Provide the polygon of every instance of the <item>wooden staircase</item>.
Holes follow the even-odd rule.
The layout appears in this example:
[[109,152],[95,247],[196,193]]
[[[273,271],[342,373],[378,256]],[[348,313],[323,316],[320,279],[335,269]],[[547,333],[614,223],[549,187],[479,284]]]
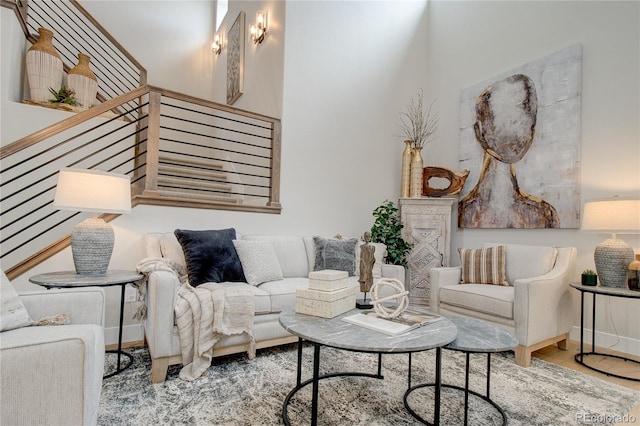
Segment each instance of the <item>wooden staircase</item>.
[[209,202],[236,204],[242,204],[242,198],[233,194],[233,186],[229,181],[229,175],[224,172],[223,166],[220,162],[202,160],[182,155],[160,153],[158,169],[158,192],[160,196],[171,198],[178,197]]

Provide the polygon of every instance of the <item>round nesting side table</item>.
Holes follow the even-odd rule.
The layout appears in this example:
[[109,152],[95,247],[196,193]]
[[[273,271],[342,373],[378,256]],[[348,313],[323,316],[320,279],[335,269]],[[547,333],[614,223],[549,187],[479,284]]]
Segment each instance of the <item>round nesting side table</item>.
[[[490,392],[491,353],[503,352],[514,349],[518,344],[518,339],[511,333],[503,329],[473,318],[449,316],[448,318],[457,328],[458,332],[455,340],[443,347],[446,349],[465,353],[466,358],[465,373],[465,388],[448,384],[441,384],[442,387],[464,391],[464,425],[468,425],[468,406],[469,394],[479,397],[493,406],[502,416],[503,425],[507,425],[507,417],[503,410],[496,402],[491,399]],[[484,395],[469,389],[470,353],[487,353],[487,361],[486,392]],[[420,384],[409,388],[404,395],[405,406],[412,415],[425,424],[425,421],[408,405],[408,396],[417,389],[424,387],[434,387],[434,383]]]
[[[580,351],[574,356],[575,361],[589,369],[614,377],[634,381],[640,381],[640,378],[620,375],[596,368],[586,363],[585,358],[592,355],[619,359],[640,365],[640,361],[618,355],[596,352],[595,337],[596,309],[596,295],[600,295],[612,297],[631,298],[640,300],[640,292],[631,290],[627,288],[621,288],[597,286],[587,286],[576,283],[571,283],[570,286],[581,292],[580,340]],[[585,293],[592,293],[592,319],[591,342],[591,352],[585,352],[584,347],[584,323]]]
[[[436,349],[436,358],[434,412],[433,424],[422,419],[423,424],[439,425],[440,395],[440,381],[441,347],[454,340],[457,330],[455,325],[444,317],[439,321],[420,327],[403,334],[391,336],[346,322],[341,319],[360,311],[355,309],[330,319],[301,314],[290,311],[284,311],[280,314],[279,322],[286,330],[299,337],[296,384],[284,400],[282,414],[284,425],[290,425],[287,411],[290,400],[299,390],[308,385],[312,384],[311,419],[311,426],[317,425],[319,386],[320,380],[343,376],[358,376],[383,379],[381,372],[382,353],[410,353]],[[349,351],[378,354],[378,366],[377,373],[351,372],[339,372],[320,375],[320,346],[332,347]],[[313,367],[313,377],[302,382],[302,340],[310,341],[314,346]],[[409,384],[411,372],[409,364]]]
[[[57,288],[100,287],[121,286],[121,293],[119,321],[118,349],[106,351],[108,353],[117,353],[117,359],[116,370],[103,376],[105,379],[111,377],[130,367],[133,362],[133,357],[122,350],[123,317],[125,297],[125,288],[127,284],[133,283],[143,278],[143,275],[133,271],[109,270],[105,274],[99,275],[83,275],[77,274],[73,271],[65,271],[41,274],[30,277],[29,281],[33,283],[44,287],[48,289]],[[121,356],[128,358],[128,362],[121,366]]]

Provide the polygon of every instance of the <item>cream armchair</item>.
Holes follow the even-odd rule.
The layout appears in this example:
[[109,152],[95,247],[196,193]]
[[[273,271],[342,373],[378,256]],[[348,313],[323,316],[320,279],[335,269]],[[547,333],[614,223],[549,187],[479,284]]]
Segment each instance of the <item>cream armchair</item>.
[[[104,369],[104,342],[105,292],[100,288],[80,288],[71,290],[45,290],[20,294],[20,299],[32,320],[36,321],[42,318],[64,313],[70,317],[71,325],[28,326],[0,332],[0,425],[96,425]],[[6,278],[3,273],[2,278],[5,282]]]
[[[443,315],[464,316],[476,318],[506,329],[515,334],[519,341],[519,346],[515,349],[516,363],[524,367],[529,367],[532,351],[557,343],[559,348],[565,349],[572,323],[572,306],[568,283],[574,278],[577,250],[572,247],[556,248],[552,247],[506,244],[506,276],[509,286],[470,283],[461,285],[461,267],[431,268],[430,309]],[[495,246],[487,243],[484,247]]]

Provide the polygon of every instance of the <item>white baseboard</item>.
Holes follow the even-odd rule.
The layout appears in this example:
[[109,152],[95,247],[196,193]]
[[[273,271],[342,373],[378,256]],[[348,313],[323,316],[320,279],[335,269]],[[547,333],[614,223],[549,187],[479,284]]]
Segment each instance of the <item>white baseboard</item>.
[[[123,344],[130,342],[135,342],[140,341],[144,339],[144,328],[142,324],[138,324],[134,325],[123,326],[123,335],[122,340]],[[104,329],[105,337],[105,345],[118,345],[118,339],[119,327],[109,327]]]
[[[603,332],[595,331],[596,347],[605,348],[631,355],[640,356],[640,340],[629,338],[622,336],[617,336],[613,334]],[[570,339],[577,342],[580,342],[580,327],[574,326],[570,333]],[[584,343],[591,345],[592,331],[593,330],[585,328],[584,331]]]

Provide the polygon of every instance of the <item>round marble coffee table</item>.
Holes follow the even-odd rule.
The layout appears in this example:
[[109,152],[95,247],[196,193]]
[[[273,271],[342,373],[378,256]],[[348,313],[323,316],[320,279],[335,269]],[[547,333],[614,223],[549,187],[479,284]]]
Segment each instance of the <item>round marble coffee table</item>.
[[[475,395],[489,403],[502,415],[503,425],[507,425],[507,417],[501,407],[490,398],[490,377],[491,353],[503,352],[514,349],[519,343],[517,338],[511,333],[505,330],[482,321],[471,318],[449,316],[449,320],[456,325],[458,332],[456,339],[445,346],[445,349],[464,352],[466,356],[465,375],[465,388],[448,384],[440,384],[441,387],[456,389],[464,391],[464,425],[468,424],[468,404],[469,394]],[[487,353],[486,395],[483,395],[469,389],[470,353]],[[438,386],[434,383],[416,385],[409,388],[405,394],[404,400],[407,410],[416,418],[425,423],[427,422],[408,405],[407,397],[418,388]]]
[[[311,424],[317,425],[318,403],[318,380],[339,376],[359,376],[383,379],[381,372],[381,358],[383,353],[412,353],[436,348],[436,368],[434,414],[434,425],[439,424],[440,396],[440,382],[441,348],[455,340],[457,333],[457,328],[452,321],[446,318],[399,335],[392,336],[345,322],[342,318],[362,311],[354,310],[329,319],[286,311],[282,312],[279,318],[280,324],[289,332],[299,337],[297,369],[297,383],[284,400],[282,414],[283,420],[286,425],[290,424],[287,412],[289,401],[299,390],[312,383],[312,401]],[[354,372],[342,372],[323,375],[319,375],[320,363],[320,349],[322,345],[345,350],[378,354],[378,374]],[[313,377],[305,381],[301,381],[302,351],[302,344],[304,340],[311,342],[314,348]]]

